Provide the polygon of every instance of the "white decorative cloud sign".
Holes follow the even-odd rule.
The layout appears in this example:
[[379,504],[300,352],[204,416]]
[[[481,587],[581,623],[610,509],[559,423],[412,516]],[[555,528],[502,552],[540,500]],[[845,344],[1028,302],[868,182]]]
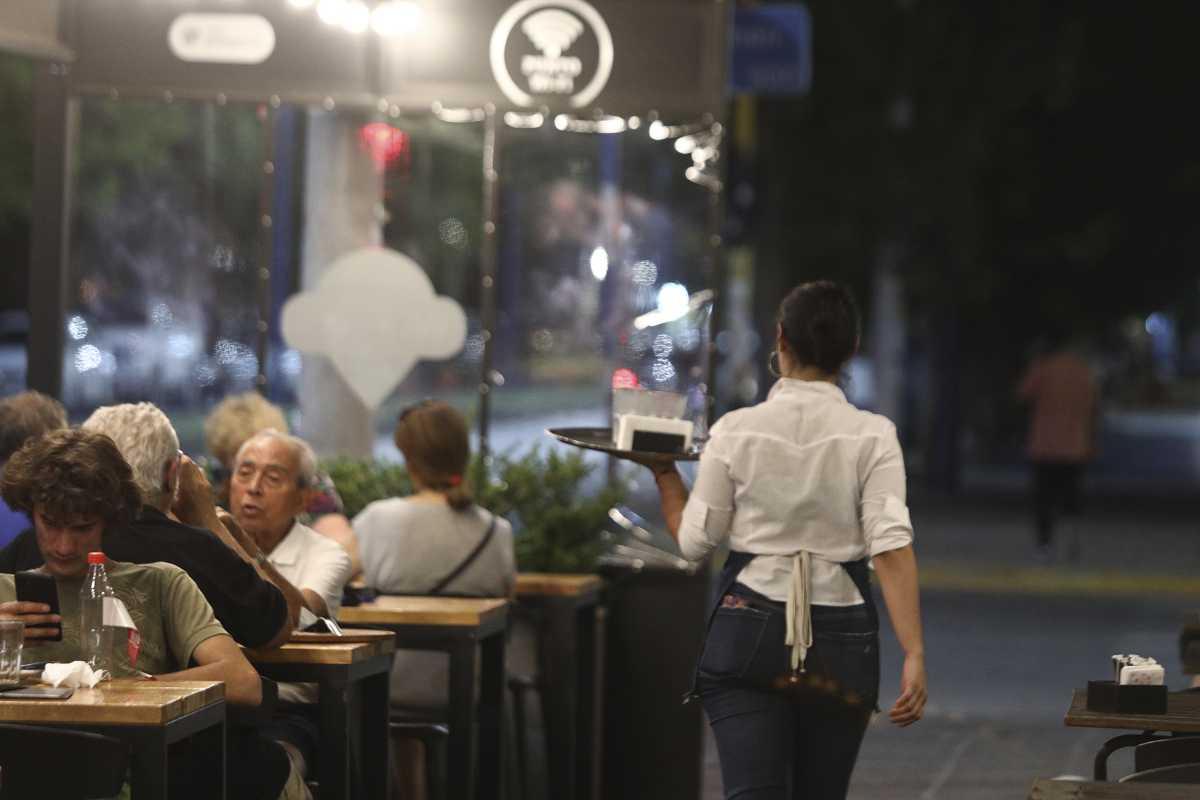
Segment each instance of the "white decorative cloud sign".
[[437,294],[423,269],[412,259],[395,251],[373,247],[358,249],[342,256],[324,272],[315,288],[290,298],[282,310],[282,333],[287,344],[307,354],[327,356],[352,389],[370,409],[375,409],[408,374],[419,360],[450,359],[462,350],[467,334],[467,317],[458,302]]

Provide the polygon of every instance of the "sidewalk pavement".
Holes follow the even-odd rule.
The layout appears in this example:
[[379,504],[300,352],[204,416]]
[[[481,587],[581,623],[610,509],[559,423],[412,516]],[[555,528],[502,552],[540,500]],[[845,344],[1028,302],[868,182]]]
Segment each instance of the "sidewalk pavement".
[[[1026,500],[1018,495],[962,497],[949,498],[917,492],[909,499],[923,588],[972,591],[1068,594],[1140,595],[1148,592],[1200,596],[1200,504],[1187,497],[1129,500],[1110,496],[1092,497],[1081,517],[1062,521],[1056,531],[1054,561],[1045,564],[1035,555],[1032,515]],[[1071,558],[1072,537],[1078,536],[1078,558]]]
[[[878,716],[866,734],[851,784],[849,800],[1021,800],[1037,777],[1063,777],[1090,778],[1094,754],[1111,733],[1049,726],[1044,724],[985,721],[934,715],[907,729],[897,729]],[[720,771],[715,754],[715,743],[709,733],[706,747],[704,800],[718,800],[722,796]],[[1123,774],[1131,770],[1131,758],[1126,751],[1109,759],[1113,774]]]

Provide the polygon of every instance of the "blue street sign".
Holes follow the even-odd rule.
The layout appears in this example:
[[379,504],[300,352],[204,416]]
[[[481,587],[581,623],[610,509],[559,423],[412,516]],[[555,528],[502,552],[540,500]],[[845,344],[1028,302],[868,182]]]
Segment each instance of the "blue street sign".
[[810,89],[812,80],[812,30],[811,17],[805,5],[796,4],[772,4],[749,8],[736,8],[734,17],[732,69],[730,75],[732,92],[737,93],[778,94],[804,94]]

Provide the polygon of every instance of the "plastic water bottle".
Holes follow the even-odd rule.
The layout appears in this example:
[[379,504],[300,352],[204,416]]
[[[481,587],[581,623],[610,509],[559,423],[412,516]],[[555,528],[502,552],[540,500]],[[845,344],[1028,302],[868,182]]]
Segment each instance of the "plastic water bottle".
[[87,662],[94,669],[111,669],[113,628],[104,624],[104,597],[116,597],[108,581],[105,565],[106,558],[103,552],[89,552],[88,557],[88,570],[80,592],[81,622],[81,659]]

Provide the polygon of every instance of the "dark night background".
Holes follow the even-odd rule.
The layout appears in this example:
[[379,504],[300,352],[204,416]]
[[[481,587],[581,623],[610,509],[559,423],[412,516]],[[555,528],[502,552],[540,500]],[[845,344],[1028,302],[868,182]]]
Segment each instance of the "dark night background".
[[[808,4],[813,23],[814,86],[806,97],[759,97],[750,101],[752,125],[731,114],[728,156],[726,242],[753,250],[754,318],[764,342],[770,335],[775,304],[787,286],[823,275],[852,283],[871,320],[874,281],[883,269],[897,276],[903,296],[903,403],[897,415],[915,473],[943,489],[959,485],[963,462],[1018,463],[1025,419],[1010,395],[1024,365],[1050,331],[1078,334],[1104,369],[1107,408],[1192,409],[1200,398],[1196,248],[1200,183],[1197,116],[1188,112],[1193,80],[1187,57],[1200,12],[1190,3],[1015,2],[989,5],[914,1],[855,3],[816,0]],[[0,63],[0,259],[0,309],[21,310],[26,304],[31,168],[30,76],[27,62],[7,56]],[[83,159],[92,174],[136,175],[173,157],[186,174],[198,153],[178,141],[179,113],[168,119],[140,118],[112,147]],[[1175,345],[1157,362],[1139,324],[1155,311],[1172,319]],[[225,160],[230,185],[245,180],[244,156]],[[91,181],[81,201],[104,203],[105,181]],[[239,193],[219,183],[211,203],[226,204]],[[254,202],[253,184],[239,195]]]

